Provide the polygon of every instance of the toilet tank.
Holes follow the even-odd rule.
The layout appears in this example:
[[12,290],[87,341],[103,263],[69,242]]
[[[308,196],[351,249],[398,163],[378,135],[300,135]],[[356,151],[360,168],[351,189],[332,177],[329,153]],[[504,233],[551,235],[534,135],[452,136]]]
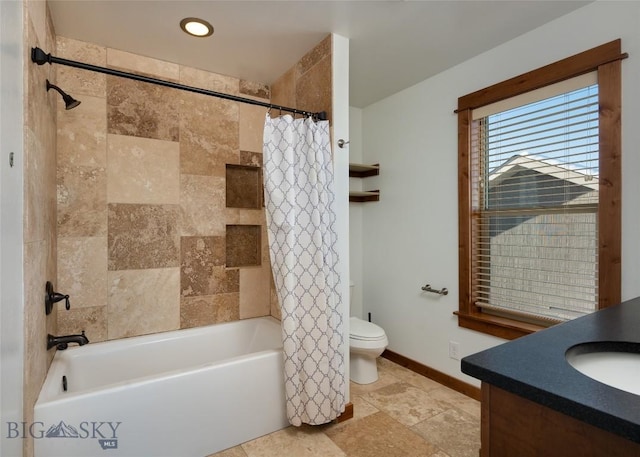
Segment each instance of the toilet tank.
[[354,287],[355,285],[353,281],[349,281],[349,316],[357,317],[358,318],[363,319],[364,309],[362,303],[354,295],[354,291],[355,291]]

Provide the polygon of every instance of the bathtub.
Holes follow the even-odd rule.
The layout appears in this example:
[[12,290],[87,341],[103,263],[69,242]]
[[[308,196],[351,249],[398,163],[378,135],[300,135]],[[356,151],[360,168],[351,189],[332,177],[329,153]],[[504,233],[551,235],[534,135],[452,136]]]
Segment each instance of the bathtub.
[[34,422],[28,432],[34,437],[35,457],[202,457],[288,426],[285,408],[281,330],[279,322],[269,316],[197,328],[162,333],[73,347],[56,353],[35,406]]

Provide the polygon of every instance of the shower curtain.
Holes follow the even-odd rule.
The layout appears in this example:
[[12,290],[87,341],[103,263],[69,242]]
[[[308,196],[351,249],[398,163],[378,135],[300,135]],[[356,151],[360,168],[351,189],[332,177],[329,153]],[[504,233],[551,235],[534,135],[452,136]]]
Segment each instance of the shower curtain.
[[328,121],[314,122],[311,118],[295,119],[289,115],[271,119],[268,113],[265,122],[263,160],[266,213],[270,255],[276,289],[282,312],[282,325],[286,403],[287,415],[291,424],[297,426],[303,423],[318,425],[331,421],[344,411],[346,392],[344,359],[341,349],[343,342],[343,320],[339,310],[342,299],[337,289],[339,278],[336,269],[337,262],[334,203],[334,185]]

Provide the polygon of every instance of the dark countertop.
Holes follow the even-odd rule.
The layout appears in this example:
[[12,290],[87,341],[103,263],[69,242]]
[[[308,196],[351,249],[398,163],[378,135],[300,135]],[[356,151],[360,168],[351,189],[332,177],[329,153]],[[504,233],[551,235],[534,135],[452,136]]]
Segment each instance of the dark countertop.
[[[640,396],[614,388],[589,378],[569,365],[565,358],[566,351],[574,345],[593,342],[626,343],[640,343],[640,296],[620,304],[535,333],[469,356],[462,359],[461,364],[462,372],[507,391],[633,441],[640,443]],[[633,344],[633,350],[637,352],[638,344]]]

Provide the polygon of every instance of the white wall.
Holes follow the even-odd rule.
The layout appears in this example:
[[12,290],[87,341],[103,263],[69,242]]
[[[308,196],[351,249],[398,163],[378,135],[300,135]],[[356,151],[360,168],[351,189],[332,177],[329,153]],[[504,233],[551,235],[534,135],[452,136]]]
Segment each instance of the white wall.
[[[347,138],[349,131],[349,64],[349,39],[333,33],[332,40],[332,95],[333,137],[334,165],[336,199],[335,206],[336,217],[337,247],[339,260],[340,290],[343,299],[342,304],[342,313],[345,324],[345,336],[342,349],[345,363],[345,378],[349,380],[349,340],[348,336],[349,290],[349,240],[348,195],[348,158],[345,154],[341,154],[337,144],[338,138]],[[349,389],[347,388],[347,401],[349,401]]]
[[[625,300],[640,295],[640,236],[637,231],[640,226],[640,178],[640,85],[637,77],[640,73],[640,2],[605,2],[597,1],[364,109],[362,113],[363,159],[366,163],[381,163],[381,173],[375,186],[381,190],[380,202],[367,204],[363,209],[361,239],[364,312],[372,312],[372,320],[384,327],[389,338],[389,349],[474,385],[479,382],[459,372],[459,362],[448,357],[448,341],[459,341],[462,357],[495,345],[503,340],[458,327],[454,312],[458,305],[457,192],[457,119],[453,112],[460,96],[618,38],[622,38],[622,49],[631,56],[623,64],[623,225],[622,293]],[[448,287],[449,296],[421,293],[420,287],[428,282],[435,288]]]
[[[350,315],[366,319],[364,312],[362,299],[363,281],[362,268],[363,254],[362,229],[363,213],[365,206],[372,203],[349,203],[349,210],[350,236],[350,278],[354,285],[351,298]],[[349,115],[350,121],[349,135],[348,139],[350,142],[343,150],[343,154],[347,155],[350,163],[363,163],[362,150],[362,110],[351,106]],[[349,178],[350,190],[358,191],[364,189],[363,182],[370,183],[371,178],[365,180],[357,178]]]
[[[24,310],[22,265],[23,261],[23,212],[22,207],[23,193],[23,57],[27,51],[23,49],[23,2],[0,2],[0,209],[0,423],[2,427],[2,437],[0,447],[0,455],[13,456],[22,455],[22,438],[8,438],[7,423],[23,421],[23,396]],[[9,153],[14,152],[14,167],[9,166]]]

